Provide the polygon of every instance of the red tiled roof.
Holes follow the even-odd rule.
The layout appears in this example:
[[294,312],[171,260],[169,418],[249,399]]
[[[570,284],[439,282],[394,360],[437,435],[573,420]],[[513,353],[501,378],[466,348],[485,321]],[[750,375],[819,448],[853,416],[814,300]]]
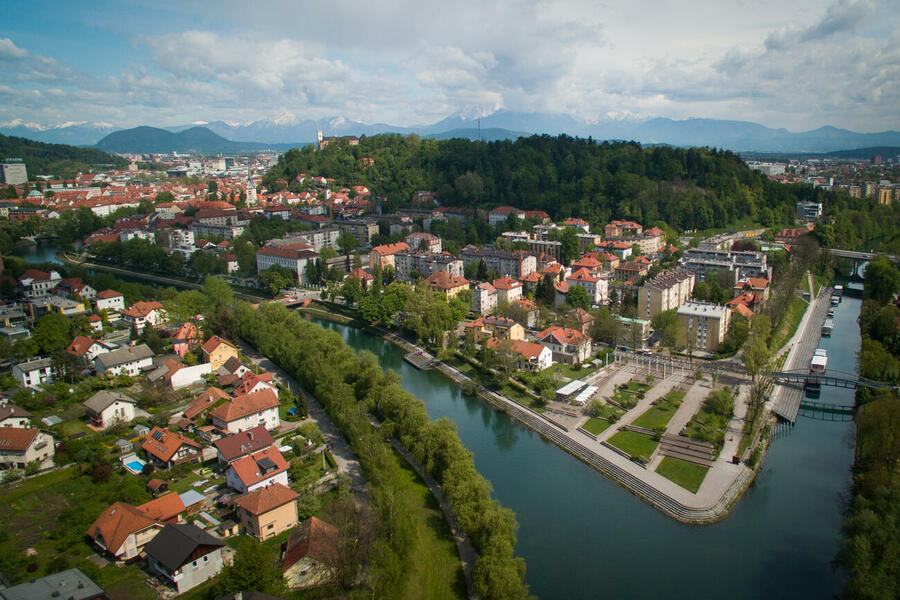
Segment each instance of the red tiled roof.
[[202,346],[202,349],[204,353],[208,355],[212,353],[217,348],[222,344],[224,344],[232,348],[236,349],[234,345],[228,341],[216,335],[212,335]]
[[382,256],[389,256],[395,254],[400,251],[409,251],[410,249],[409,245],[404,242],[396,242],[396,243],[380,245],[373,248],[372,251],[377,253]]
[[125,542],[129,535],[151,527],[158,523],[136,507],[123,502],[115,502],[101,513],[88,530],[87,535],[92,538],[100,537],[108,549],[115,554]]
[[193,419],[207,410],[220,400],[227,399],[230,397],[219,388],[211,387],[198,395],[183,412],[184,416],[189,419]]
[[521,287],[521,283],[518,281],[510,277],[503,277],[493,281],[493,285],[495,289],[501,290],[509,290]]
[[311,517],[291,533],[285,547],[284,557],[282,561],[282,570],[285,571],[302,559],[308,556],[327,565],[332,565],[337,557],[338,529],[331,525],[315,517]]
[[[288,465],[278,449],[270,447],[251,455],[240,458],[231,464],[230,466],[243,484],[248,487],[272,477],[288,469]],[[276,468],[268,473],[263,473],[257,463],[265,458],[271,459]]]
[[29,447],[39,433],[39,429],[35,428],[10,428],[0,428],[0,450],[23,452]]
[[277,482],[271,485],[243,495],[234,500],[234,505],[255,516],[259,516],[284,505],[290,502],[296,501],[300,496],[291,489]]
[[90,348],[94,342],[92,338],[80,335],[75,337],[66,350],[70,354],[76,356],[83,356]]
[[174,492],[170,492],[137,507],[136,508],[155,521],[165,522],[174,519],[185,510],[185,506],[179,495]]
[[274,444],[274,440],[271,435],[264,426],[260,425],[251,429],[241,432],[223,437],[213,442],[213,444],[226,462],[230,462],[246,454],[251,454]]
[[566,278],[566,281],[573,281],[577,282],[582,281],[588,282],[595,283],[600,279],[590,274],[590,272],[585,268],[581,268],[571,275]]
[[142,445],[142,449],[150,455],[164,462],[169,462],[176,453],[178,449],[185,445],[199,450],[203,447],[198,443],[177,433],[173,433],[155,426],[145,439]]
[[210,416],[221,420],[227,423],[262,411],[279,406],[279,401],[273,390],[269,389],[265,389],[260,391],[239,396],[228,402],[217,407],[210,412]]
[[549,339],[551,342],[562,345],[567,344],[580,344],[586,340],[586,336],[578,330],[557,326],[551,326],[538,334],[537,338],[542,341]]
[[448,290],[463,286],[468,284],[468,280],[463,277],[451,274],[445,271],[436,271],[426,279],[426,282],[430,287],[442,290]]
[[130,307],[122,311],[126,315],[135,318],[141,318],[145,317],[155,310],[162,309],[163,307],[161,303],[154,301],[146,302],[140,301],[135,303]]

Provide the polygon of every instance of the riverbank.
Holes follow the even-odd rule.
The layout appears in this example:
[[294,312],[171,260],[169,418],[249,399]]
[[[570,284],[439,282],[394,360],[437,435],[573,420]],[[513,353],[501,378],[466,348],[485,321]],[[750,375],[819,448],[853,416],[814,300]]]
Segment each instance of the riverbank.
[[[512,417],[523,425],[608,477],[631,493],[668,516],[686,524],[697,525],[714,523],[726,517],[753,481],[759,467],[752,469],[743,465],[735,465],[719,458],[714,464],[697,493],[692,493],[660,475],[643,467],[611,450],[596,440],[579,439],[578,431],[571,431],[548,416],[534,411],[499,394],[476,385],[479,398]],[[366,325],[364,330],[391,343],[406,352],[425,351],[421,347],[389,331],[375,325]],[[473,380],[445,362],[435,360],[434,369],[460,386]],[[344,315],[334,315],[322,309],[300,309],[322,319],[352,326],[354,320]]]

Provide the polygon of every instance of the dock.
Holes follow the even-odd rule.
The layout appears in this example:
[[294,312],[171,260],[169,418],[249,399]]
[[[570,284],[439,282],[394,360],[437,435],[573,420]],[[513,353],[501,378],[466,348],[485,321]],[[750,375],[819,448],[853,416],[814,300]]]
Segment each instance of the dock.
[[[830,305],[828,301],[831,296],[832,289],[827,289],[822,292],[812,308],[814,312],[810,314],[804,329],[790,358],[790,365],[785,365],[786,370],[791,370],[807,368],[820,340],[822,328]],[[796,422],[805,390],[803,383],[779,383],[776,388],[774,405],[773,410],[777,416],[792,423]]]
[[433,356],[423,351],[414,351],[404,355],[404,360],[420,370],[430,370],[433,366],[435,359]]

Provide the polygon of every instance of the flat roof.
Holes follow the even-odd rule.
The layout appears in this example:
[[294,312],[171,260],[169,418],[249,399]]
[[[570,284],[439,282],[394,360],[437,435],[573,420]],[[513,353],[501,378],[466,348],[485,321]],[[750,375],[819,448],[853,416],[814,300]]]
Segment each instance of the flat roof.
[[562,395],[570,395],[576,393],[585,387],[586,383],[580,379],[576,379],[571,381],[567,384],[557,390],[556,393]]
[[105,591],[79,569],[74,568],[29,581],[0,591],[0,598],[7,600],[53,600],[58,599],[89,600],[104,597]]

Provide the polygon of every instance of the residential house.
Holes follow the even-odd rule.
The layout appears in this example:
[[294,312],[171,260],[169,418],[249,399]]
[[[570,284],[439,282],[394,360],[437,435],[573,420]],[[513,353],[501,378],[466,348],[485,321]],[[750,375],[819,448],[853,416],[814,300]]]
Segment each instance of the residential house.
[[637,313],[640,318],[649,319],[660,313],[677,308],[690,299],[695,283],[695,274],[683,269],[675,269],[662,272],[653,278],[646,281],[641,287],[638,293],[638,309]]
[[19,428],[28,428],[31,422],[32,414],[18,406],[10,404],[4,406],[0,406],[0,428],[6,428],[10,427]]
[[81,278],[69,278],[67,279],[62,279],[53,291],[59,295],[69,295],[78,296],[87,300],[92,300],[96,297],[97,293],[91,286],[83,282]]
[[51,271],[49,273],[35,269],[28,269],[19,279],[19,284],[22,288],[27,299],[39,298],[48,295],[63,280],[57,271]]
[[431,254],[440,254],[442,251],[442,241],[440,237],[429,233],[419,232],[412,232],[404,238],[404,242],[408,245],[411,251],[418,252],[423,252]]
[[125,309],[124,294],[110,289],[106,289],[97,293],[94,303],[95,309],[98,312],[105,310],[109,312],[117,312]]
[[581,308],[577,308],[569,311],[566,315],[566,322],[571,324],[572,328],[576,329],[585,335],[590,335],[589,332],[594,323],[594,316]]
[[452,298],[462,291],[469,289],[469,284],[468,280],[461,276],[453,275],[445,271],[437,271],[428,277],[425,281],[428,287],[433,291],[444,293],[448,299]]
[[275,483],[270,486],[256,489],[236,499],[233,504],[236,508],[237,518],[243,532],[256,537],[259,541],[264,541],[296,526],[298,522],[297,499],[301,496],[288,487],[279,483]]
[[521,283],[515,279],[507,276],[496,280],[492,284],[497,292],[497,300],[498,304],[508,304],[522,297],[522,291],[523,287]]
[[287,463],[277,448],[270,447],[249,455],[244,456],[232,462],[226,470],[226,482],[229,487],[240,493],[246,493],[277,483],[288,486]]
[[339,548],[338,543],[339,529],[315,517],[311,517],[291,533],[286,543],[282,546],[281,563],[283,574],[289,588],[294,590],[326,584],[332,581],[334,576],[334,568],[337,563]]
[[37,463],[40,469],[52,468],[55,451],[54,439],[50,433],[32,427],[2,427],[0,431],[0,469],[24,469],[28,463]]
[[139,301],[121,312],[124,322],[130,327],[134,327],[138,333],[142,332],[145,326],[155,327],[163,323],[166,318],[166,314],[161,303],[154,301],[147,302]]
[[490,283],[484,282],[476,285],[473,289],[472,310],[475,314],[483,316],[489,314],[496,308],[498,296],[496,289]]
[[212,371],[216,371],[226,363],[229,359],[238,357],[238,350],[232,343],[214,334],[203,344],[202,348],[204,360],[211,365]]
[[173,350],[179,357],[183,357],[195,347],[201,338],[200,332],[194,323],[186,322],[180,326],[172,337]]
[[91,425],[104,430],[114,426],[131,422],[135,416],[135,400],[117,392],[106,390],[100,390],[94,394],[83,403],[88,409],[88,419]]
[[68,600],[103,600],[107,598],[105,590],[77,568],[72,568],[38,578],[32,578],[15,586],[7,587],[0,590],[0,600],[54,600],[58,598]]
[[227,253],[222,256],[222,260],[225,262],[226,268],[226,273],[231,274],[236,272],[240,269],[239,264],[237,257],[233,254]]
[[510,216],[513,215],[519,220],[523,220],[527,217],[525,211],[511,206],[502,206],[491,210],[487,215],[492,228],[502,224],[506,224]]
[[605,304],[608,300],[608,281],[606,277],[599,275],[595,275],[586,268],[582,267],[566,278],[570,291],[573,286],[578,286],[584,288],[591,305]]
[[551,326],[538,334],[537,341],[546,346],[552,351],[554,361],[569,364],[578,364],[589,359],[591,355],[591,341],[589,337],[577,330],[565,327]]
[[78,358],[85,364],[93,367],[93,362],[96,356],[113,351],[117,346],[85,336],[80,335],[75,337],[66,350],[69,354]]
[[264,247],[257,251],[256,255],[258,272],[262,272],[276,264],[286,268],[291,272],[296,282],[302,284],[307,282],[306,276],[308,263],[317,259],[319,255],[307,243],[301,247]]
[[173,491],[158,496],[136,508],[155,521],[162,523],[178,523],[184,521],[182,516],[186,509],[185,505],[181,497]]
[[190,420],[194,420],[213,407],[221,401],[227,401],[230,397],[223,391],[216,387],[210,387],[195,398],[183,412],[184,417]]
[[525,298],[521,298],[512,302],[510,305],[514,309],[510,316],[524,327],[530,329],[535,327],[539,313],[539,308],[534,302]]
[[268,448],[274,445],[274,439],[264,426],[257,427],[223,437],[213,442],[220,465],[226,466],[240,458]]
[[124,502],[115,502],[101,513],[87,531],[88,537],[103,551],[107,552],[117,559],[127,561],[134,559],[140,556],[146,545],[163,529],[163,524],[150,517],[138,508]]
[[734,296],[746,293],[753,293],[758,299],[757,304],[763,304],[768,300],[770,291],[769,282],[766,278],[758,277],[745,277],[738,280],[734,287]]
[[279,395],[279,390],[271,373],[266,372],[258,374],[248,373],[243,376],[240,381],[236,383],[233,393],[236,396],[246,395],[262,391],[267,389],[272,391],[277,398]]
[[611,238],[634,237],[640,235],[643,231],[643,227],[639,224],[632,221],[618,220],[614,220],[604,226],[604,233],[606,238]]
[[634,350],[639,350],[643,348],[650,335],[651,324],[650,320],[635,318],[630,318],[616,315],[616,319],[621,325],[621,333],[619,337],[620,342]]
[[147,455],[156,465],[162,468],[167,468],[187,462],[200,462],[202,445],[193,440],[177,433],[170,432],[155,426],[146,437],[141,447]]
[[493,337],[485,341],[488,347],[502,353],[509,353],[515,362],[515,368],[522,371],[539,372],[551,366],[553,362],[553,354],[549,347],[537,343],[520,340],[499,340]]
[[677,311],[678,327],[678,342],[680,346],[693,350],[709,352],[715,352],[727,333],[731,317],[731,310],[724,306],[691,301],[683,304]]
[[131,376],[136,376],[144,370],[149,369],[153,366],[153,352],[145,343],[136,346],[117,349],[110,352],[101,354],[95,357],[94,364],[97,375],[102,377],[106,375],[114,377],[124,374]]
[[386,244],[377,246],[372,249],[369,254],[369,267],[374,268],[377,266],[383,268],[387,266],[395,267],[394,256],[397,252],[410,250],[410,246],[404,242],[396,242],[398,243]]
[[616,267],[614,270],[616,280],[623,281],[629,281],[636,283],[642,278],[646,276],[649,272],[649,265],[643,262],[637,261],[625,261]]
[[368,291],[368,286],[370,282],[374,280],[374,276],[369,273],[358,267],[349,273],[346,277],[353,277],[359,280],[361,286],[364,291]]
[[278,411],[279,401],[275,393],[269,389],[239,396],[221,405],[209,412],[213,425],[224,432],[236,433],[262,425],[271,431],[278,428],[280,424]]
[[41,384],[53,381],[52,368],[52,361],[48,358],[44,358],[16,364],[12,367],[12,375],[22,387],[32,389],[37,389]]
[[196,526],[189,524],[167,524],[145,547],[149,571],[160,575],[165,582],[173,586],[179,595],[203,583],[219,574],[225,564],[223,551],[226,544]]

